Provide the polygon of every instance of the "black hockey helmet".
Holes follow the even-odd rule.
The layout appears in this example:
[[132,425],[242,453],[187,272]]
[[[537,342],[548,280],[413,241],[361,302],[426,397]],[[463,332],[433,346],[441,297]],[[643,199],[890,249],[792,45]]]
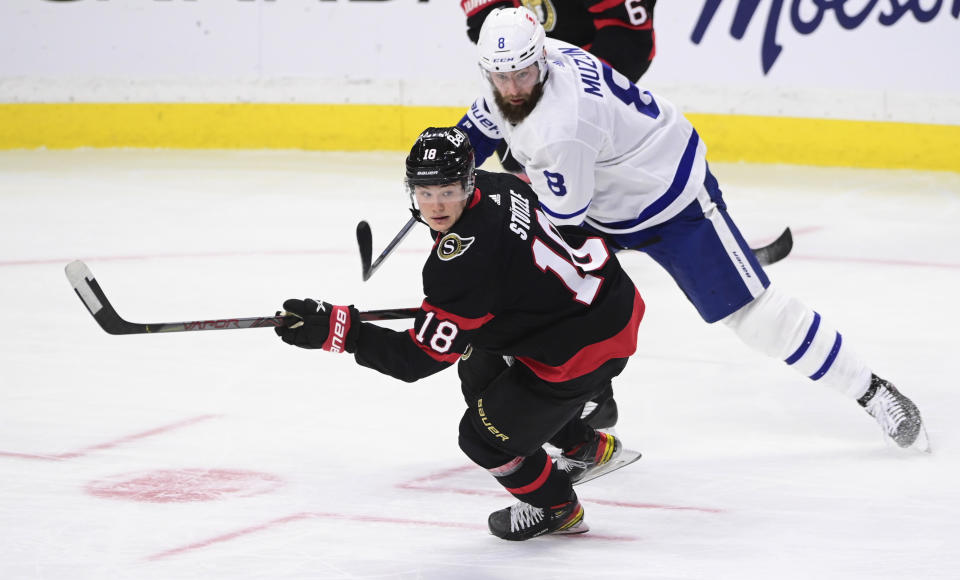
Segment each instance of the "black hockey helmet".
[[408,194],[414,196],[414,185],[443,185],[458,182],[462,185],[466,196],[473,194],[475,178],[475,156],[473,148],[465,131],[458,127],[430,127],[420,134],[406,159],[406,172],[405,183]]

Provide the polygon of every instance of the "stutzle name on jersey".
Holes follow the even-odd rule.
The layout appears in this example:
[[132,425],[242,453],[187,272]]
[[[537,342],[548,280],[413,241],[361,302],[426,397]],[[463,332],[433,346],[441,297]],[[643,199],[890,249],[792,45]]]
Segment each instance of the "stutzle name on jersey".
[[515,233],[524,241],[528,238],[528,232],[531,226],[530,207],[529,200],[511,189],[510,192],[510,218],[509,229]]

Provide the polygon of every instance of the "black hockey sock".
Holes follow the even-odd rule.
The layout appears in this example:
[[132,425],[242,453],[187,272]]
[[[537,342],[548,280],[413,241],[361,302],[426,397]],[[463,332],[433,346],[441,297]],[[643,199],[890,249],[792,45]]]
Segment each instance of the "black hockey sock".
[[574,419],[569,422],[563,427],[550,439],[549,443],[554,446],[562,450],[566,451],[593,440],[595,432],[587,423],[579,419]]
[[878,388],[883,380],[876,375],[872,373],[871,379],[871,383],[864,395],[857,401],[860,406],[865,407],[870,400],[874,397]]
[[536,507],[549,508],[569,501],[572,493],[572,487],[568,475],[554,466],[552,460],[543,449],[539,449],[534,455],[516,460],[502,467],[489,470],[501,485],[519,500]]

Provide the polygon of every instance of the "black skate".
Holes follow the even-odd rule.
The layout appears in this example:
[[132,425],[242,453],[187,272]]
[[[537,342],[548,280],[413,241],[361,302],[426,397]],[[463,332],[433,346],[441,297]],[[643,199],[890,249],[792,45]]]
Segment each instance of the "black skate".
[[616,402],[612,397],[608,398],[603,398],[586,403],[581,413],[581,419],[594,429],[611,429],[616,425],[618,417],[618,410]]
[[589,528],[584,520],[584,510],[574,494],[572,500],[550,508],[538,508],[524,502],[491,513],[488,519],[488,526],[492,534],[503,539],[513,541],[522,541],[546,534],[574,534],[587,532]]
[[922,451],[929,451],[929,445],[919,410],[911,400],[897,390],[894,385],[876,375],[872,375],[871,383],[865,395],[858,400],[859,404],[865,408],[867,412],[877,420],[886,435],[901,448],[908,448],[913,446]]
[[639,453],[632,452],[631,460],[627,462],[621,462],[620,457],[623,452],[621,441],[612,434],[596,431],[593,440],[565,452],[556,458],[556,467],[569,475],[572,484],[584,482],[626,465],[639,458]]

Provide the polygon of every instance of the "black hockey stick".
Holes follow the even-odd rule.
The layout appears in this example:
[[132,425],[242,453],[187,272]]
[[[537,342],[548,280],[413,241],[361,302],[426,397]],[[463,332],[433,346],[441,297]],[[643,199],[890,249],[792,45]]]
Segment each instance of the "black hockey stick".
[[[417,220],[412,217],[388,245],[376,260],[371,265],[372,253],[372,231],[366,220],[358,223],[356,233],[360,254],[363,280],[367,281],[379,267],[382,262],[408,233]],[[768,266],[781,260],[789,254],[793,246],[791,229],[787,227],[778,238],[769,244],[752,250],[761,265]]]
[[[109,334],[117,335],[212,330],[222,330],[252,328],[270,328],[284,326],[286,318],[282,316],[185,321],[168,323],[134,323],[123,319],[112,306],[90,270],[82,261],[77,260],[67,265],[65,269],[67,277],[77,294],[88,310],[102,328]],[[372,321],[414,318],[419,308],[401,308],[360,312],[360,319],[364,321]]]
[[365,221],[360,221],[357,226],[356,233],[360,254],[362,269],[362,278],[366,282],[380,266],[383,261],[405,237],[418,220],[413,216],[410,219],[387,246],[375,261],[371,264],[372,254],[372,232],[369,224]]
[[779,237],[768,245],[758,248],[752,250],[761,265],[766,266],[779,261],[786,257],[792,249],[793,243],[791,230],[788,226]]

